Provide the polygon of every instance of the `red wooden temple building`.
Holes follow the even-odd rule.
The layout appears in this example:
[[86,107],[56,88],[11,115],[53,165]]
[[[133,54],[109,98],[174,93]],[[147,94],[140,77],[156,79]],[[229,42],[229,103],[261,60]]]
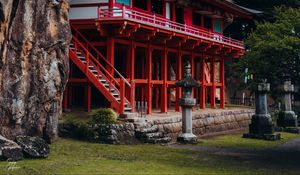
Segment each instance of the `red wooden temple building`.
[[135,105],[137,101],[147,102],[149,115],[153,110],[164,112],[171,110],[181,111],[177,100],[181,97],[181,88],[174,88],[174,83],[182,78],[182,66],[184,61],[189,61],[192,66],[192,77],[198,81],[201,86],[192,92],[202,110],[209,104],[210,108],[216,108],[218,102],[221,109],[225,107],[224,60],[228,58],[237,58],[244,54],[244,47],[243,42],[223,36],[223,30],[237,17],[250,18],[249,12],[243,8],[225,0],[71,0],[69,16],[73,35],[70,47],[70,78],[64,94],[63,108],[67,109],[73,106],[81,106],[90,111],[92,106],[111,107],[120,113],[135,111]]

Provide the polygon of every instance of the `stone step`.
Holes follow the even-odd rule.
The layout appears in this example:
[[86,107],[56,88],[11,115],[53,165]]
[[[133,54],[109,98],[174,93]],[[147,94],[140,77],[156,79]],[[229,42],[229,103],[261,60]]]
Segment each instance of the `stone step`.
[[156,132],[152,133],[147,133],[145,134],[147,141],[149,139],[156,138],[160,138],[164,137],[163,133],[161,132]]
[[146,141],[147,143],[158,144],[168,143],[172,141],[171,137],[163,137],[161,138],[155,138],[149,139]]
[[154,125],[154,126],[142,128],[139,129],[139,131],[136,131],[141,134],[153,133],[158,132],[159,129],[157,125]]

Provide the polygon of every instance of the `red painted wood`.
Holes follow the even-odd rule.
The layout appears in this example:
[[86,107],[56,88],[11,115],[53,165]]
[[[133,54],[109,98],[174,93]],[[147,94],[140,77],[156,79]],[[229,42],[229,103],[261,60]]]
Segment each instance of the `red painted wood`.
[[120,105],[119,110],[118,112],[122,114],[123,113],[124,113],[125,96],[125,81],[121,79],[120,84]]
[[[114,55],[115,47],[114,47],[115,45],[114,40],[115,42],[114,37],[108,37],[107,40],[107,60],[113,67],[114,65]],[[114,70],[109,66],[107,68],[109,72],[113,75],[114,74]]]
[[162,53],[162,57],[161,72],[162,79],[163,81],[163,85],[161,87],[161,95],[160,93],[161,99],[161,111],[162,113],[166,113],[167,111],[168,104],[167,100],[168,96],[167,87],[167,70],[168,54],[166,48],[166,46],[164,50]]
[[[120,111],[121,105],[120,107],[120,102],[115,99],[112,95],[109,90],[108,91],[104,85],[99,82],[100,78],[100,74],[102,79],[104,78],[109,84],[109,89],[114,89],[116,93],[117,92],[120,92],[120,85],[119,81],[116,80],[105,67],[98,62],[98,61],[93,55],[89,54],[87,50],[83,44],[78,41],[74,36],[72,39],[73,45],[76,47],[77,51],[75,52],[79,52],[85,56],[87,63],[85,64],[81,61],[73,50],[69,50],[69,54],[71,59],[74,63],[86,76],[90,82],[94,84],[94,85],[111,103],[111,107],[112,107],[118,111]],[[115,72],[120,76],[119,80],[123,80],[129,87],[130,88],[131,87],[127,80],[117,71]],[[97,70],[97,78],[88,68],[88,66],[93,66],[93,68]],[[131,103],[125,98],[121,99],[125,101],[128,103]],[[111,70],[116,70],[109,63]],[[122,90],[125,89],[124,87]],[[99,55],[98,56],[100,59]]]
[[175,2],[172,2],[171,7],[171,12],[172,16],[171,14],[171,20],[175,22],[176,20],[176,9]]
[[211,57],[210,61],[211,65],[210,70],[212,86],[210,88],[211,92],[210,90],[210,102],[211,108],[216,108],[216,100],[215,102],[216,94],[215,78],[215,58],[213,57]]
[[135,49],[136,47],[134,42],[132,41],[130,46],[131,60],[131,64],[130,66],[131,70],[131,74],[130,78],[132,81],[135,77]]
[[151,0],[147,0],[147,11],[151,12]]
[[131,105],[131,109],[132,107],[131,112],[135,112],[135,97],[136,99],[135,94],[136,96],[135,92],[136,90],[135,81],[133,80],[131,80],[131,90],[130,88],[131,92],[131,101],[130,99]]
[[[124,6],[119,8],[116,4],[114,9],[107,10],[99,8],[99,20],[104,22],[108,24],[111,22],[116,22],[115,18],[120,20],[120,22],[124,22],[125,18],[128,19],[128,18],[136,24],[137,23],[145,28],[152,28],[152,30],[160,29],[167,31],[175,31],[177,35],[182,35],[186,37],[195,37],[201,40],[201,39],[205,40],[210,43],[214,42],[216,43],[225,44],[232,47],[242,50],[245,48],[243,42],[226,37],[219,34],[219,38],[215,38],[216,33],[206,30],[202,28],[192,26],[192,10],[185,10],[186,14],[185,16],[186,24],[181,24],[171,20],[165,18],[164,16],[156,14],[152,14],[149,10],[147,11],[143,11]],[[149,0],[147,0],[148,8],[151,8],[151,4],[149,5]],[[120,16],[120,11],[125,15]],[[111,13],[116,14],[112,16]],[[113,19],[115,20],[110,20]],[[213,19],[212,22],[213,24]]]
[[[177,66],[177,80],[181,80],[182,78],[182,53],[180,49],[178,53]],[[178,102],[182,95],[181,89],[182,88],[178,87],[176,89],[176,102],[175,106],[176,104],[175,109],[177,111],[181,111],[181,108]]]
[[[192,50],[190,58],[191,70],[191,74],[193,75],[191,75],[194,80],[195,68],[195,61],[194,63],[195,59],[195,56],[193,51]],[[194,99],[194,88],[192,91],[192,96]]]
[[204,54],[201,58],[201,78],[202,86],[200,88],[200,107],[201,109],[205,109],[206,105],[206,85],[205,76],[206,72],[205,65],[205,58]]
[[225,76],[224,65],[224,60],[225,62],[224,58],[221,58],[220,63],[220,80],[221,84],[220,91],[220,108],[223,108],[221,109],[225,108],[225,79],[224,74]]
[[109,0],[109,7],[110,9],[114,7],[115,1],[116,0]]
[[152,113],[152,48],[150,44],[147,51],[147,74],[148,82],[146,92],[147,90],[146,95],[148,106],[147,113],[150,114]]
[[192,18],[193,20],[192,15],[192,11],[193,13],[192,8],[187,7],[185,8],[184,9],[184,16],[185,24],[191,26],[192,26]]

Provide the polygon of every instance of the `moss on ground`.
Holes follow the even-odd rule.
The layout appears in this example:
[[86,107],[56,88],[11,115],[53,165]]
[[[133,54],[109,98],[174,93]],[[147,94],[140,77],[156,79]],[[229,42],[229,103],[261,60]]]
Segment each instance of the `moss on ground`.
[[[78,174],[82,175],[95,174],[189,174],[203,174],[207,175],[214,174],[220,174],[224,175],[229,174],[282,174],[286,173],[291,174],[296,174],[300,171],[300,167],[296,165],[297,161],[293,160],[293,156],[299,156],[294,153],[286,158],[281,156],[277,159],[266,157],[259,159],[248,157],[221,155],[217,155],[202,151],[193,151],[186,149],[176,149],[158,145],[108,145],[91,143],[60,138],[55,143],[51,145],[51,154],[48,159],[36,160],[25,160],[17,162],[9,172],[7,169],[8,162],[0,162],[0,174],[28,174],[32,175],[37,174]],[[283,134],[284,140],[277,142],[271,142],[243,139],[238,135],[231,135],[218,137],[206,140],[199,145],[212,146],[216,146],[230,148],[266,148],[275,146],[281,144],[289,139],[295,138],[300,136],[293,134]]]

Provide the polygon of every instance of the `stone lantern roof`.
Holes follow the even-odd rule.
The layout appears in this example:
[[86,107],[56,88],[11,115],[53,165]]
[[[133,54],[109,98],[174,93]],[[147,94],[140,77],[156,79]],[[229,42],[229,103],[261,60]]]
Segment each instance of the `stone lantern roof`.
[[200,87],[199,83],[191,77],[191,66],[189,62],[187,60],[184,64],[184,72],[183,70],[184,74],[183,79],[175,83],[176,88],[177,87],[190,88],[196,87]]

